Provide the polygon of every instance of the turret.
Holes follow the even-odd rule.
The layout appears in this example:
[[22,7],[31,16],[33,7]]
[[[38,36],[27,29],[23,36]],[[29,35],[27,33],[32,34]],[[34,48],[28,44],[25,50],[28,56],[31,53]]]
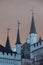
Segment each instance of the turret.
[[37,35],[35,25],[33,13],[32,14],[32,19],[31,23],[30,34],[30,40],[31,44],[37,43],[36,42],[37,40],[36,39]]
[[17,35],[16,46],[16,52],[19,54],[21,54],[21,47],[20,36],[19,27],[20,23],[18,21],[18,28]]

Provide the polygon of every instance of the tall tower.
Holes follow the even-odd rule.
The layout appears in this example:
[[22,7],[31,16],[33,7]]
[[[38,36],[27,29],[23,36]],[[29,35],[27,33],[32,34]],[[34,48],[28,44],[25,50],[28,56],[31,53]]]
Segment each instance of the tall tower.
[[35,25],[33,12],[32,13],[32,18],[30,31],[30,40],[31,44],[32,44],[36,43],[36,39],[37,35]]
[[9,27],[7,30],[7,38],[5,47],[9,50],[11,50],[10,42],[9,37],[9,29],[10,31]]
[[20,22],[18,22],[18,27],[17,36],[16,47],[16,52],[19,54],[21,54],[21,47],[20,36],[19,28]]

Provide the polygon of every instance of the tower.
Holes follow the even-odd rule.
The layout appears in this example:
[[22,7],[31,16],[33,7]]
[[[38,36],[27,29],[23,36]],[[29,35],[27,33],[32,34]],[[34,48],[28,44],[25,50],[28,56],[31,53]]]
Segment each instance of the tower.
[[18,28],[17,35],[16,46],[16,52],[19,54],[21,54],[21,47],[20,36],[19,28],[20,22],[18,22]]
[[10,29],[8,27],[7,32],[7,38],[5,48],[9,50],[11,50],[10,42],[9,37],[9,31]]
[[31,44],[32,44],[36,43],[36,39],[37,35],[35,25],[33,12],[32,13],[32,18],[30,31],[30,40]]

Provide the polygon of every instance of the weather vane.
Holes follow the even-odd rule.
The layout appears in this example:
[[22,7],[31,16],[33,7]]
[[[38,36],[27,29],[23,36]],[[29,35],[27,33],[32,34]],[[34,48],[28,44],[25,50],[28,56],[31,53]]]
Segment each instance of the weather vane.
[[20,24],[19,20],[18,23],[18,29],[20,25]]
[[34,12],[33,7],[30,11],[31,11],[33,16]]
[[7,28],[7,34],[9,37],[9,31],[12,29],[8,28]]

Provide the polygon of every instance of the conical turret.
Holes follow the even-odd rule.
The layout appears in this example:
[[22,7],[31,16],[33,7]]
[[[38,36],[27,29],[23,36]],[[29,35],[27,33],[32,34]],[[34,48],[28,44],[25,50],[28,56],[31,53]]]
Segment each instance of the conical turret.
[[37,34],[36,33],[36,30],[35,25],[33,13],[32,14],[32,19],[31,23],[30,34],[33,33]]
[[17,53],[21,54],[21,47],[20,36],[19,27],[20,23],[18,21],[18,26],[17,37],[16,45],[16,49]]
[[17,39],[16,44],[21,44],[20,39],[20,37],[19,26],[20,23],[18,21],[18,28],[17,35]]
[[32,13],[32,18],[30,31],[30,38],[31,44],[33,44],[37,42],[36,38],[37,40],[37,35],[35,25],[33,12]]

